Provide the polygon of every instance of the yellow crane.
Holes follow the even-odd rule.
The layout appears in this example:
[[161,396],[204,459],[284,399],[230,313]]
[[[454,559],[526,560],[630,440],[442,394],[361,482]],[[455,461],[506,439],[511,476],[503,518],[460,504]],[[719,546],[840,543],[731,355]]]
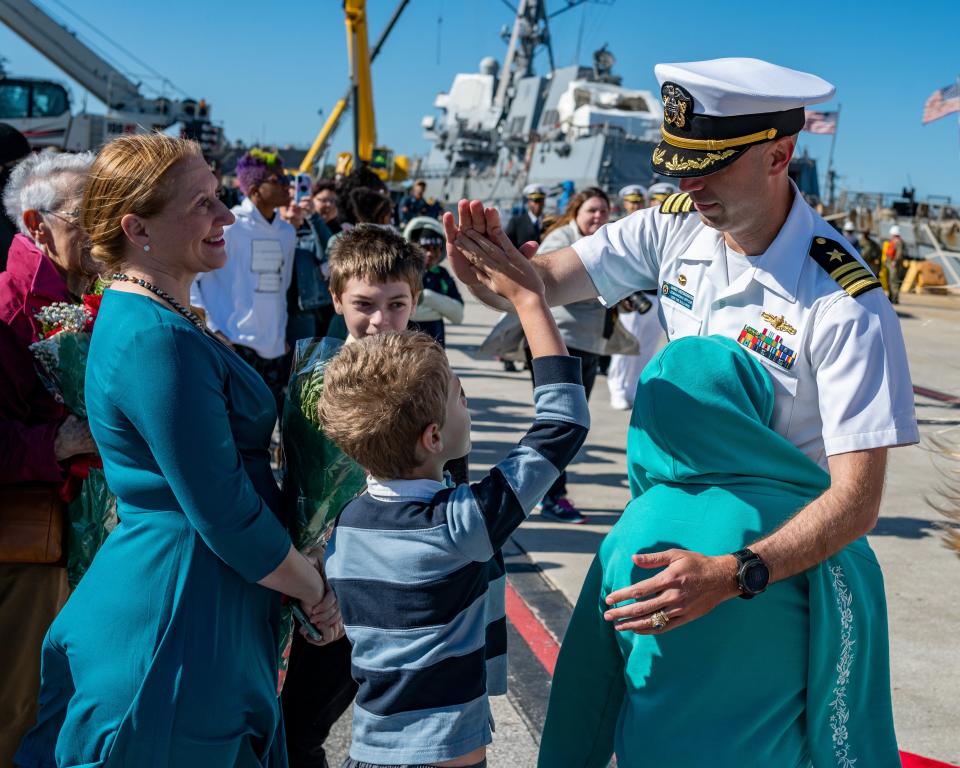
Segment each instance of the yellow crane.
[[354,112],[354,153],[339,153],[337,163],[337,172],[348,173],[355,162],[367,166],[385,181],[401,181],[407,177],[409,169],[409,158],[403,155],[395,156],[389,148],[377,146],[372,80],[370,66],[409,0],[400,0],[391,18],[371,53],[368,46],[366,0],[343,0],[351,83],[347,92],[334,106],[298,170],[302,173],[308,173],[335,130],[348,105],[352,101]]

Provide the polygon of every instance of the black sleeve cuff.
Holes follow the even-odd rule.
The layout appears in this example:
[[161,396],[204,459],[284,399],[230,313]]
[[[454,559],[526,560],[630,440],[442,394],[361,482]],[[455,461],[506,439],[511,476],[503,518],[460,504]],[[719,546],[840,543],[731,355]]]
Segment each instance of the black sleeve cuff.
[[552,384],[563,383],[570,383],[582,385],[582,370],[580,358],[569,356],[545,356],[532,359],[533,378],[535,387]]

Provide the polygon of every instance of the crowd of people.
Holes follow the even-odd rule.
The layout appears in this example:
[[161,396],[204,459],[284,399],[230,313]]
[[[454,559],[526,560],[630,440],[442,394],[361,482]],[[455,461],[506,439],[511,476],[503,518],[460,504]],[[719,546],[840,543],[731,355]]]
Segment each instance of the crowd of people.
[[[786,173],[806,106],[832,97],[833,87],[819,78],[748,58],[657,66],[664,103],[663,140],[651,156],[653,169],[679,186],[627,187],[619,193],[626,215],[612,222],[610,196],[597,186],[574,193],[559,218],[545,223],[543,187],[525,189],[526,209],[502,228],[499,211],[465,199],[443,217],[418,183],[397,211],[381,180],[363,167],[337,182],[321,181],[298,200],[279,154],[254,148],[236,164],[241,201],[230,208],[197,144],[159,134],[121,136],[93,154],[28,153],[5,158],[4,210],[16,227],[0,282],[0,401],[4,501],[19,529],[0,553],[0,630],[13,641],[4,657],[0,760],[20,766],[325,766],[324,739],[353,700],[349,768],[483,768],[494,732],[489,697],[507,692],[504,543],[534,510],[567,523],[584,519],[567,496],[565,473],[591,428],[588,397],[606,355],[614,405],[632,411],[626,457],[632,498],[592,564],[561,650],[541,744],[540,766],[640,765],[650,760],[654,733],[672,765],[899,765],[892,713],[882,577],[865,535],[877,521],[887,449],[919,440],[906,357],[895,313],[853,248],[805,202]],[[464,317],[458,282],[482,301],[513,316],[533,387],[534,420],[504,459],[469,483],[470,413],[463,385],[447,359],[444,324]],[[300,501],[278,484],[274,438],[295,347],[321,336],[338,342],[312,381],[317,407],[306,415],[329,443],[317,462],[348,464],[361,476],[320,547],[301,548],[290,520]],[[119,517],[71,593],[58,552],[34,545],[54,536],[64,490],[94,467],[105,474]],[[36,370],[37,345],[64,333],[86,334],[82,400],[55,398]],[[299,630],[284,644],[289,611]]]

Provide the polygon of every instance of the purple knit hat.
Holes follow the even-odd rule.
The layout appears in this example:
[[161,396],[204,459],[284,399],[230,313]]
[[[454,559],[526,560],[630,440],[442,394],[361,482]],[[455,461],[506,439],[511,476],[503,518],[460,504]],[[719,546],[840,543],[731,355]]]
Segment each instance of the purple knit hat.
[[250,190],[262,183],[272,174],[284,175],[283,159],[278,153],[264,151],[259,148],[254,148],[240,157],[236,165],[235,174],[240,190],[244,195],[248,195]]

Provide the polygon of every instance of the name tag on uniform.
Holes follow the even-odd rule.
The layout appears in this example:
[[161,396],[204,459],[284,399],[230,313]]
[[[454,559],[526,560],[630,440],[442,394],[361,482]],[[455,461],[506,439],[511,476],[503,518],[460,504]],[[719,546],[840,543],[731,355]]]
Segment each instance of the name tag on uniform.
[[676,285],[667,282],[663,282],[661,293],[663,299],[669,299],[679,304],[687,309],[692,310],[694,297],[693,295]]
[[786,370],[790,369],[794,364],[796,355],[794,351],[784,345],[781,336],[770,334],[765,327],[761,332],[746,323],[737,340],[741,345],[768,359]]

